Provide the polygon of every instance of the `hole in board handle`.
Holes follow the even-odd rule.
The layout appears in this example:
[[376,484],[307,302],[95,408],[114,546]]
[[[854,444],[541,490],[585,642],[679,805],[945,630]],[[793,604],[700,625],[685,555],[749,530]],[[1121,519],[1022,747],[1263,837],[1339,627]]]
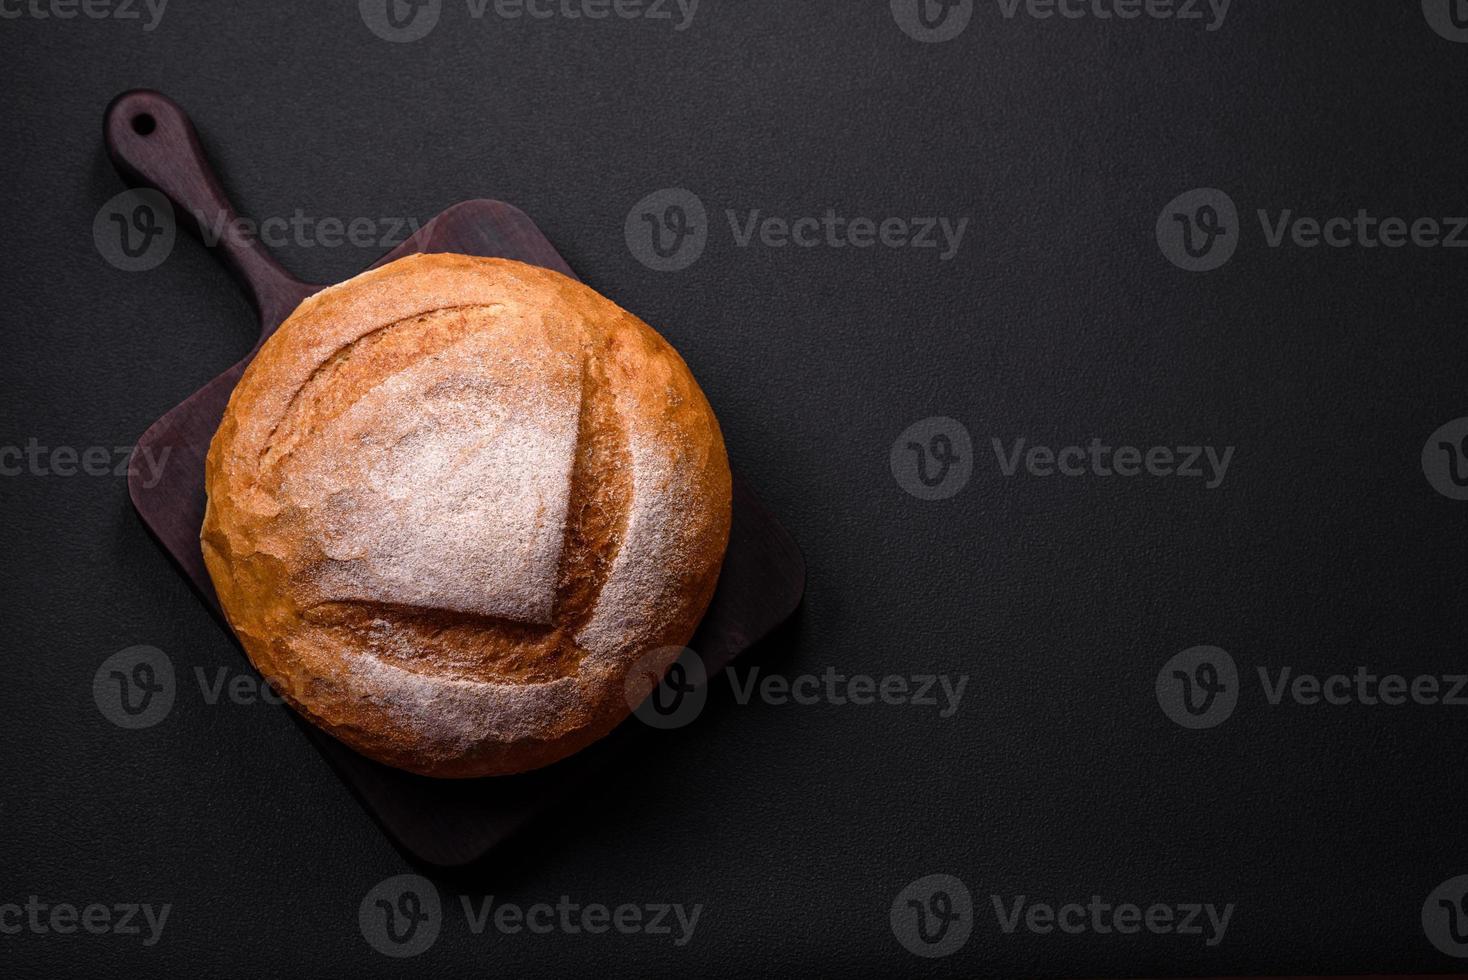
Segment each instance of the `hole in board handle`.
[[137,115],[132,118],[131,123],[132,128],[138,135],[147,136],[154,132],[157,126],[156,119],[149,113],[144,112]]

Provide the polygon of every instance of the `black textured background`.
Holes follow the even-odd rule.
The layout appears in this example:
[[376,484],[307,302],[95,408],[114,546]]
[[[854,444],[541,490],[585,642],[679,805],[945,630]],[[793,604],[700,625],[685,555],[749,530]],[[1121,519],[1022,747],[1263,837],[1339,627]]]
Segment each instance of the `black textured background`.
[[[797,536],[812,572],[799,623],[757,655],[765,671],[971,674],[963,708],[735,705],[724,682],[696,725],[651,741],[645,759],[523,838],[502,863],[436,879],[449,915],[435,947],[411,962],[380,957],[358,933],[357,903],[379,879],[412,870],[278,707],[203,703],[191,673],[244,662],[137,520],[120,478],[0,477],[6,667],[0,685],[0,901],[172,903],[161,943],[112,936],[0,935],[0,971],[10,976],[145,975],[741,976],[784,970],[827,976],[1451,971],[1418,923],[1422,901],[1439,882],[1468,871],[1462,708],[1266,707],[1254,667],[1439,674],[1465,668],[1468,505],[1435,494],[1418,464],[1428,434],[1468,412],[1467,251],[1266,248],[1253,210],[1439,217],[1466,213],[1468,49],[1432,33],[1416,0],[1236,0],[1221,31],[1171,21],[1006,20],[985,0],[964,35],[940,45],[910,41],[879,0],[704,1],[688,31],[645,22],[473,21],[451,0],[435,33],[411,45],[379,41],[351,3],[173,3],[156,31],[114,21],[1,20],[0,444],[124,445],[251,345],[254,317],[236,285],[192,238],[148,274],[118,272],[93,247],[92,217],[121,187],[99,139],[102,108],[122,89],[154,86],[186,106],[242,214],[429,217],[461,198],[500,197],[528,211],[586,281],[655,325],[685,354],[719,413],[736,467]],[[1000,479],[987,448],[989,438],[1238,447],[1220,490],[1184,480]],[[991,894],[1034,899],[1237,903],[1222,945],[1174,936],[1003,935],[986,909]],[[704,903],[695,939],[682,949],[652,936],[471,936],[457,908],[460,893],[512,901]],[[944,264],[931,251],[735,248],[723,212],[756,208],[773,215],[969,216],[962,252]],[[1159,253],[1153,223],[1170,198],[1199,185],[1226,189],[1246,217],[1239,253],[1218,272],[1186,274]],[[1220,728],[1188,733],[1159,711],[1152,682],[1168,657],[1198,643],[1227,648],[1245,674],[1245,698]],[[887,909],[907,882],[935,871],[960,876],[980,904],[973,938],[950,959],[918,960],[893,939]],[[166,650],[182,678],[178,704],[157,728],[123,732],[98,714],[90,683],[102,659],[135,643]],[[979,453],[974,480],[949,501],[916,501],[893,481],[888,448],[910,423],[941,414],[964,422]],[[650,272],[628,252],[622,224],[637,199],[681,185],[708,205],[714,233],[703,259],[681,273]],[[371,263],[379,249],[289,247],[281,259],[304,278],[338,280]]]

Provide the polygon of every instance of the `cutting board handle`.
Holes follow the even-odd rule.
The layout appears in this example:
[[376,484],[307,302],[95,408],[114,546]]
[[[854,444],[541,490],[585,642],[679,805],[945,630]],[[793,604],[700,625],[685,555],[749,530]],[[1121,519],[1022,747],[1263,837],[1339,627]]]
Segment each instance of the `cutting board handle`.
[[109,154],[120,174],[132,184],[155,188],[170,200],[176,212],[197,233],[209,229],[201,238],[225,256],[229,265],[245,283],[260,314],[263,335],[268,335],[305,297],[320,288],[303,283],[283,268],[256,237],[244,228],[205,155],[192,122],[180,106],[157,91],[138,89],[123,93],[113,100],[105,112],[104,135]]

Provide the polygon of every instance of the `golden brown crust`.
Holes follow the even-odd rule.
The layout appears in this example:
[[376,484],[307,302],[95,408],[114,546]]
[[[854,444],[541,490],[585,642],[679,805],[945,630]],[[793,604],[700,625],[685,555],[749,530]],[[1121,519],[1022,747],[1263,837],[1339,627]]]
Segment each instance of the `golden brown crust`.
[[406,257],[308,298],[259,352],[233,393],[206,462],[207,509],[201,539],[205,560],[228,620],[255,665],[299,712],[361,753],[394,766],[433,776],[465,777],[522,772],[561,759],[603,736],[630,712],[623,692],[627,671],[650,649],[687,644],[711,597],[730,530],[730,476],[718,422],[683,360],[653,329],[583,285],[551,271],[506,260],[439,254]]

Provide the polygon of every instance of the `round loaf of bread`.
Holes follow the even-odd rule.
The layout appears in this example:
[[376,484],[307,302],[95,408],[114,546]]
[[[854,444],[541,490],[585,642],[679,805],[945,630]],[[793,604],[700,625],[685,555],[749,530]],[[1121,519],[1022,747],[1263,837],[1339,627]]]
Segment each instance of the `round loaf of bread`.
[[389,765],[436,777],[469,777],[519,772],[552,763],[601,738],[629,714],[628,672],[651,652],[688,643],[714,591],[731,525],[731,480],[721,432],[708,402],[680,356],[653,329],[589,288],[554,272],[506,260],[439,254],[406,257],[311,296],[263,346],[233,393],[207,456],[202,552],[228,621],[258,670],[304,716],[354,749]]

